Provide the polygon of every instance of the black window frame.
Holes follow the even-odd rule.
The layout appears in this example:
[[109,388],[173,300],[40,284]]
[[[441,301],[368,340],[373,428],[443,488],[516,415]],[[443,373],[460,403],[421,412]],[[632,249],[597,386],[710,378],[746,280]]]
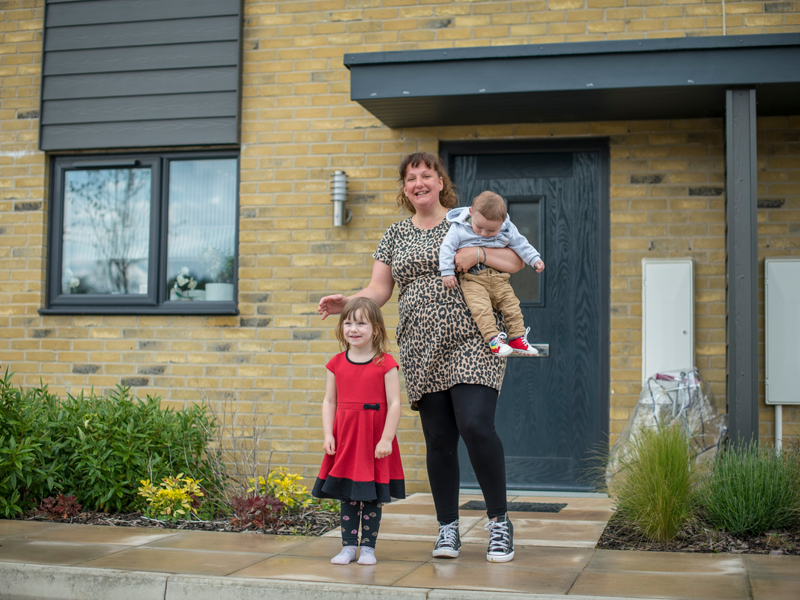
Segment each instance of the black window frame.
[[[46,307],[39,309],[39,314],[91,315],[238,315],[238,265],[240,198],[240,153],[237,149],[211,151],[182,151],[89,155],[61,155],[51,157],[50,170],[51,175],[47,270],[46,275]],[[70,170],[129,167],[148,166],[151,170],[151,206],[148,285],[148,294],[108,295],[102,294],[61,294],[61,280],[63,253],[64,195],[65,173]],[[170,301],[167,283],[167,260],[169,201],[169,178],[171,162],[181,160],[232,159],[236,159],[236,220],[234,270],[234,301]]]

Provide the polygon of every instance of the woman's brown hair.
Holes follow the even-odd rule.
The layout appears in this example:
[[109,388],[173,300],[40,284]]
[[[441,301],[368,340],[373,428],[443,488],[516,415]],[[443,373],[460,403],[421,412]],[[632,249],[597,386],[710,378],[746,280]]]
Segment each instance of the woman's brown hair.
[[373,300],[365,297],[354,297],[347,302],[341,314],[335,329],[335,335],[340,344],[340,350],[345,351],[351,348],[345,338],[343,328],[344,322],[352,317],[357,311],[361,311],[361,317],[369,321],[373,328],[373,347],[376,351],[376,355],[372,360],[377,364],[382,364],[384,354],[388,353],[389,340],[380,308]]
[[451,209],[457,207],[457,195],[455,191],[454,186],[447,173],[445,168],[440,159],[436,156],[427,152],[416,152],[405,156],[398,167],[400,187],[397,197],[397,203],[398,207],[406,210],[415,215],[416,211],[409,199],[405,196],[404,189],[405,179],[408,169],[416,167],[423,163],[429,168],[434,170],[442,179],[443,187],[440,193],[439,200],[441,205],[447,209]]

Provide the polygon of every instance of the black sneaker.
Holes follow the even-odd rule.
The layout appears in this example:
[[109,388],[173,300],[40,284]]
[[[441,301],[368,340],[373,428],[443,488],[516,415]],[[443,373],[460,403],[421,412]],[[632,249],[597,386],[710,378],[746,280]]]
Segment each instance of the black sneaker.
[[495,521],[489,520],[484,529],[490,529],[490,542],[486,557],[489,562],[507,562],[512,560],[515,554],[513,540],[513,526],[506,514]]
[[457,520],[448,524],[440,524],[438,538],[432,553],[433,557],[455,558],[459,556],[461,546],[459,528],[459,521]]

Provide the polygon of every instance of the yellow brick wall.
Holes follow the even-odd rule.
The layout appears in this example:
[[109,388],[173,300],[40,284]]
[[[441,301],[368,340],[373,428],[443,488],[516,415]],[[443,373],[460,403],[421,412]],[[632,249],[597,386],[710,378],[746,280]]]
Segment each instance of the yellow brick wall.
[[[232,393],[244,413],[253,410],[273,414],[270,432],[272,460],[312,477],[319,463],[320,402],[327,360],[337,349],[331,321],[321,322],[315,304],[326,293],[359,289],[369,278],[374,247],[388,224],[402,217],[394,208],[396,166],[404,153],[419,149],[436,151],[440,140],[559,138],[591,135],[611,137],[611,294],[611,433],[618,433],[639,393],[641,363],[641,257],[692,255],[696,260],[696,333],[698,368],[714,387],[720,406],[725,402],[723,146],[721,120],[513,125],[390,130],[349,99],[349,72],[343,66],[343,53],[372,51],[722,34],[721,2],[634,0],[422,2],[408,0],[246,1],[243,52],[240,254],[240,317],[42,317],[47,211],[46,155],[36,150],[43,0],[0,0],[0,230],[0,367],[17,371],[17,383],[36,386],[41,379],[57,392],[102,391],[129,380],[145,379],[136,392],[161,395],[169,405],[198,401],[200,388],[217,398]],[[766,138],[795,135],[762,151],[762,197],[786,197],[784,207],[761,211],[760,243],[790,253],[799,234],[797,161],[797,120],[761,121]],[[749,3],[727,1],[727,34],[800,31],[800,2]],[[410,490],[425,489],[424,444],[416,415],[405,409],[399,436]],[[355,216],[346,228],[331,228],[330,174],[343,167],[349,174],[348,205]],[[761,413],[763,436],[771,435],[771,409]],[[385,307],[390,329],[398,322],[394,300]],[[787,411],[787,424],[800,420],[798,412]]]
[[[759,199],[758,220],[759,294],[760,310],[759,314],[760,390],[759,410],[760,438],[762,442],[772,443],[774,439],[774,407],[765,405],[764,372],[764,258],[789,256],[800,257],[800,117],[758,118],[758,193]],[[783,433],[786,443],[800,441],[800,406],[786,406],[783,410]]]

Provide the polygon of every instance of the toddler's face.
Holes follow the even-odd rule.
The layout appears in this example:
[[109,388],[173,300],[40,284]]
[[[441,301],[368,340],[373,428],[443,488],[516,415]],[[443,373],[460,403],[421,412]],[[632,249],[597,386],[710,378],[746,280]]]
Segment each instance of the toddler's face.
[[504,221],[492,221],[487,219],[480,213],[470,208],[472,230],[478,235],[485,238],[496,236],[500,231]]

